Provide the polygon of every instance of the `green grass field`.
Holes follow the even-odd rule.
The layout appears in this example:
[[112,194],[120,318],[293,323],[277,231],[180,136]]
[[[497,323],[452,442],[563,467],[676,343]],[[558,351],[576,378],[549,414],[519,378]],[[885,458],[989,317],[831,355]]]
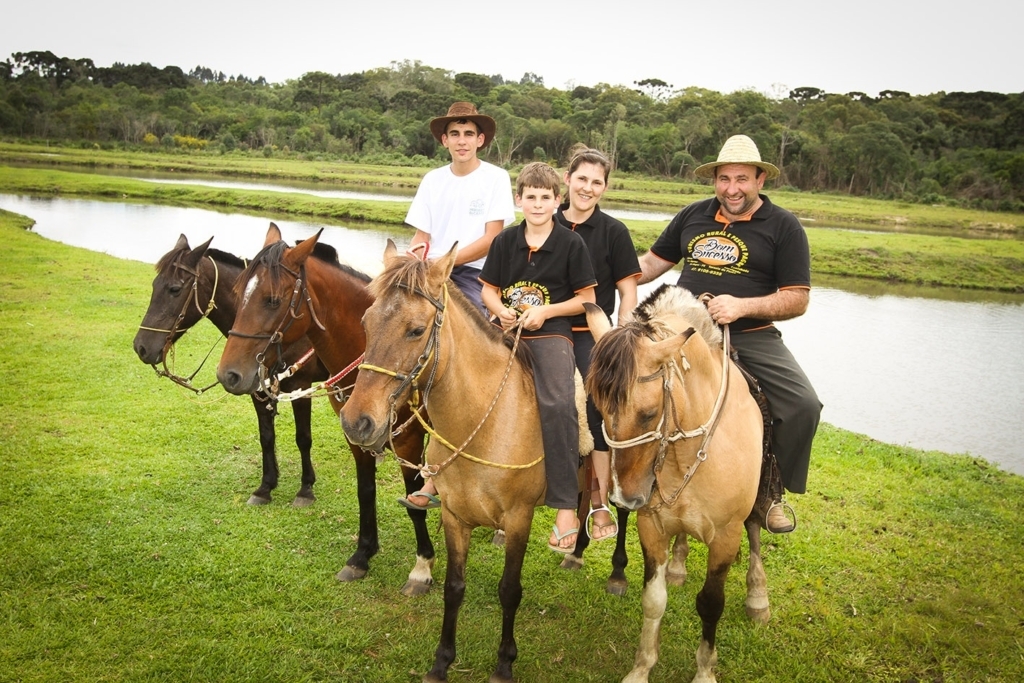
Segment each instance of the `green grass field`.
[[[314,460],[318,469],[317,504],[302,510],[288,506],[298,486],[298,460],[287,408],[278,422],[282,478],[274,503],[257,509],[244,504],[258,481],[259,446],[250,401],[213,392],[196,400],[136,360],[130,345],[148,302],[152,267],[58,244],[24,230],[31,221],[0,211],[0,237],[5,245],[0,286],[0,535],[0,681],[418,681],[431,664],[443,614],[440,584],[424,598],[407,599],[397,593],[414,560],[412,527],[394,499],[401,491],[397,465],[389,460],[378,471],[382,548],[364,581],[342,586],[332,577],[353,549],[356,524],[354,467],[328,404],[314,405]],[[800,528],[790,536],[766,536],[765,562],[774,616],[767,627],[754,627],[743,614],[744,560],[730,573],[718,644],[720,681],[981,681],[1014,683],[1024,679],[1024,616],[1019,573],[1024,563],[1024,479],[974,458],[891,446],[825,425],[816,438],[807,495],[793,497]],[[519,681],[542,682],[616,682],[630,669],[639,632],[642,561],[631,523],[628,595],[618,599],[603,592],[612,548],[593,545],[582,572],[558,570],[559,558],[544,547],[552,515],[539,509],[524,572],[524,596],[517,625]],[[501,615],[496,593],[503,558],[482,528],[474,534],[452,682],[485,681],[495,663]],[[690,680],[700,627],[692,605],[704,571],[703,547],[695,545],[687,586],[671,589],[654,682]],[[217,333],[205,323],[183,340],[178,358],[183,367],[204,353]],[[444,578],[444,542],[433,511],[430,522],[439,555],[434,578]]]

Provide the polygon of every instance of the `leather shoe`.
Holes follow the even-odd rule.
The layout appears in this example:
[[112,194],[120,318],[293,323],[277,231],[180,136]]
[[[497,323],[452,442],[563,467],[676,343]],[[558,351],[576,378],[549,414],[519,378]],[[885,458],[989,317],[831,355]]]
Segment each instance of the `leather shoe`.
[[774,504],[769,510],[766,519],[766,528],[769,532],[778,534],[792,532],[795,528],[795,524],[786,517],[783,504]]

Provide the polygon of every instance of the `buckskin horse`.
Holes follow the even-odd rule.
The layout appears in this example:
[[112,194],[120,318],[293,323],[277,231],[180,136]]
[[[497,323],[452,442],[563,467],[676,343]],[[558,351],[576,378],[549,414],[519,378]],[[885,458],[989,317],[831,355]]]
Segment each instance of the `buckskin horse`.
[[472,529],[481,526],[505,531],[505,564],[498,591],[503,614],[501,638],[492,683],[512,681],[512,664],[518,655],[513,626],[522,594],[521,573],[535,508],[542,503],[546,485],[539,414],[526,344],[517,345],[484,317],[448,280],[455,258],[455,248],[432,263],[399,254],[390,239],[384,254],[385,269],[369,286],[376,300],[362,318],[368,342],[361,372],[340,416],[349,440],[374,449],[389,439],[397,407],[408,402],[428,408],[432,430],[425,459],[440,494],[447,551],[443,626],[432,669],[422,679],[428,683],[443,681],[454,658],[457,616],[465,595],[465,569]]
[[[702,638],[697,651],[695,683],[715,682],[717,624],[724,609],[724,585],[731,564],[736,560],[745,526],[749,543],[746,608],[749,618],[764,624],[770,616],[765,576],[760,556],[760,523],[752,511],[760,480],[763,427],[762,415],[739,370],[722,350],[723,336],[700,302],[683,288],[663,286],[650,295],[635,311],[633,322],[612,330],[598,306],[587,306],[588,325],[597,340],[586,385],[603,417],[611,453],[612,473],[611,499],[619,506],[638,511],[637,526],[644,559],[643,624],[634,666],[623,683],[645,682],[658,657],[661,619],[666,608],[666,577],[685,555],[687,535],[708,545],[708,574],[695,602],[702,624]],[[671,564],[668,542],[677,537]]]
[[[187,331],[206,317],[226,337],[235,317],[236,305],[231,288],[244,267],[243,260],[229,253],[209,248],[212,238],[194,249],[190,248],[186,236],[182,234],[173,248],[157,261],[150,303],[134,340],[134,349],[140,360],[154,367],[158,374],[198,393],[211,389],[192,387],[192,377],[179,377],[167,368],[166,357],[175,342]],[[262,476],[260,486],[250,495],[249,505],[262,505],[272,502],[272,492],[278,485],[279,472],[275,449],[275,426],[276,406],[263,391],[254,391],[251,395],[257,416],[262,454]],[[311,459],[311,401],[307,398],[291,403],[296,429],[295,440],[301,456],[302,471],[300,488],[293,501],[295,507],[306,507],[316,500],[314,493],[315,474]],[[314,356],[292,377],[282,382],[282,390],[293,391],[304,389],[327,377],[327,370]],[[291,365],[312,348],[307,339],[301,339],[285,350],[285,358]]]
[[[350,372],[353,378],[358,376],[357,364],[363,353],[366,340],[359,320],[373,300],[367,288],[369,277],[339,262],[335,248],[318,243],[319,234],[289,248],[276,225],[271,222],[264,247],[235,282],[239,306],[218,366],[217,377],[228,392],[239,394],[249,393],[267,384],[267,377],[279,367],[280,349],[307,335],[320,359],[338,380]],[[343,582],[364,578],[369,568],[369,560],[380,550],[376,509],[376,455],[349,441],[356,466],[359,510],[359,531],[356,550],[336,577]],[[426,525],[426,511],[408,510],[417,538],[417,560],[401,593],[414,596],[427,592],[432,584],[431,570],[436,556]],[[424,431],[415,421],[389,443],[400,457],[411,463],[421,462]],[[417,470],[402,468],[407,493],[417,490]],[[336,413],[340,410],[341,399],[335,389],[326,392]]]

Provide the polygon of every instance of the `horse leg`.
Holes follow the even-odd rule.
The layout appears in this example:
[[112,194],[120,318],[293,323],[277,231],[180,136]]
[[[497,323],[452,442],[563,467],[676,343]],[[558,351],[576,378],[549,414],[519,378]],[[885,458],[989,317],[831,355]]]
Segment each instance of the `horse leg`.
[[364,578],[369,569],[369,560],[379,551],[379,544],[377,518],[375,503],[376,499],[376,459],[369,453],[360,448],[350,445],[356,463],[357,483],[357,497],[359,505],[359,531],[356,550],[346,563],[345,567],[336,574],[336,580],[347,582]]
[[624,679],[622,683],[646,683],[650,672],[657,661],[659,652],[661,620],[667,604],[666,572],[668,561],[668,547],[669,537],[656,528],[650,515],[638,518],[638,528],[644,560],[644,586],[642,596],[643,623],[638,648],[635,656],[633,668]]
[[[413,524],[417,543],[416,562],[400,592],[405,596],[414,597],[428,593],[433,583],[432,571],[435,561],[435,552],[427,526],[427,511],[407,509],[408,514]],[[423,435],[410,432],[401,434],[395,445],[403,458],[418,463],[422,461]],[[418,478],[418,471],[404,466],[402,470],[407,495],[421,488]],[[420,452],[418,457],[412,457],[417,448]]]
[[722,533],[714,538],[708,548],[708,570],[704,585],[696,598],[696,608],[702,622],[702,638],[696,654],[697,671],[692,683],[716,683],[714,668],[717,664],[716,638],[717,626],[724,609],[725,598],[724,587],[729,570],[735,559],[739,543],[739,530]]
[[262,456],[262,479],[259,488],[253,492],[246,503],[250,505],[265,505],[270,503],[272,499],[271,493],[278,483],[279,472],[275,449],[275,417],[277,412],[276,408],[263,397],[262,401],[255,393],[251,396],[257,415]]
[[422,679],[423,683],[440,683],[447,680],[447,671],[456,656],[455,638],[458,614],[465,596],[465,569],[472,529],[459,521],[451,514],[443,518],[447,550],[447,564],[444,588],[444,611],[441,637],[435,653],[435,661],[433,667]]
[[770,609],[767,588],[767,582],[761,556],[761,529],[760,522],[756,519],[748,519],[745,524],[749,545],[748,571],[746,576],[747,592],[745,603],[747,616],[759,624],[766,624],[770,618]]
[[292,410],[295,423],[295,441],[301,456],[302,471],[300,488],[293,502],[293,507],[306,507],[312,504],[316,499],[312,489],[316,479],[311,459],[312,436],[311,431],[311,413],[312,401],[308,398],[292,401]]
[[505,562],[503,574],[499,586],[499,597],[503,612],[501,640],[498,651],[498,661],[494,672],[490,678],[488,683],[513,683],[512,666],[518,654],[514,633],[514,627],[517,611],[521,601],[522,593],[521,575],[533,514],[532,508],[523,511],[518,515],[521,519],[506,525]]
[[688,539],[686,533],[681,533],[677,536],[673,546],[672,559],[669,565],[667,575],[667,581],[670,585],[677,586],[683,586],[687,578],[688,574],[686,566],[686,562],[689,551]]
[[618,596],[625,596],[628,586],[628,582],[625,575],[625,570],[628,564],[628,556],[626,550],[626,529],[630,511],[625,508],[616,507],[618,514],[617,525],[619,531],[616,540],[615,549],[612,556],[612,571],[606,585],[606,593]]

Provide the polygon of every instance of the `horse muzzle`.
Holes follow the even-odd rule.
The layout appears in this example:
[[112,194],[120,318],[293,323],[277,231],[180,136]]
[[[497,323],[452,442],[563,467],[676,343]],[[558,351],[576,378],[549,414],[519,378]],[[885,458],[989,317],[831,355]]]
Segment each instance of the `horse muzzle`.
[[343,409],[340,417],[341,425],[346,436],[351,443],[373,452],[379,452],[383,449],[387,442],[389,424],[385,422],[379,422],[364,413],[359,415],[354,420],[349,420]]
[[250,394],[260,389],[259,378],[255,372],[243,372],[240,368],[220,366],[217,371],[217,378],[226,391],[232,394],[239,395],[245,395]]

